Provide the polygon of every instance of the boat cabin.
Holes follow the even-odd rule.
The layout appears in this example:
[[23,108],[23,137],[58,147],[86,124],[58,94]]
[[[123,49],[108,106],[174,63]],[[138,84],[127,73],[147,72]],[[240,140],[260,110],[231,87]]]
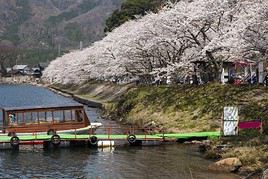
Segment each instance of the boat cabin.
[[28,133],[43,132],[69,130],[74,130],[86,127],[90,125],[90,122],[87,116],[83,105],[67,105],[65,106],[54,106],[46,107],[42,106],[34,107],[14,107],[2,108],[2,124],[1,128],[3,133]]

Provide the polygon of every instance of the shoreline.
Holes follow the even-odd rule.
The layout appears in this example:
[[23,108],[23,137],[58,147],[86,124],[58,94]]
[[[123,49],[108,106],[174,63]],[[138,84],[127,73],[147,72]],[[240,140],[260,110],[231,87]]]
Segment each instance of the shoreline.
[[102,103],[91,100],[86,99],[78,96],[72,93],[55,87],[51,86],[41,86],[44,87],[50,90],[51,91],[52,91],[65,97],[71,98],[76,101],[80,103],[88,106],[89,107],[96,108],[100,108],[100,110],[103,106],[103,104]]

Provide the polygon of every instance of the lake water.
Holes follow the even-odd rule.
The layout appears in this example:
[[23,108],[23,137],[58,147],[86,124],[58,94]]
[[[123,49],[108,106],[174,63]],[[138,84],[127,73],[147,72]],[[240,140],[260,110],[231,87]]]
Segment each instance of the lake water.
[[[126,147],[121,146],[110,149],[90,149],[85,147],[79,148],[48,150],[44,150],[38,147],[24,147],[18,151],[0,151],[0,178],[98,178],[108,179],[119,178],[154,178],[203,179],[229,179],[238,178],[235,175],[214,173],[207,171],[207,166],[213,162],[203,159],[201,154],[197,152],[196,147],[176,144],[174,145],[164,145],[152,147]],[[75,103],[73,100],[58,95],[46,89],[27,85],[2,85],[0,87],[0,107],[28,106],[43,105],[61,105]],[[113,126],[117,125],[114,121],[106,121],[100,118],[96,109],[87,108],[87,112],[91,120],[103,122],[106,125]]]

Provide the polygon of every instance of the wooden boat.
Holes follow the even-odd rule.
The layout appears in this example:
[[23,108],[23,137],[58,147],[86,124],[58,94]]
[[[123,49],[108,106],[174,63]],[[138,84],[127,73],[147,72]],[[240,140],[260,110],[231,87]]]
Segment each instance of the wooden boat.
[[32,133],[45,134],[65,133],[74,134],[86,134],[93,131],[97,128],[101,126],[101,123],[91,123],[86,113],[83,105],[66,105],[64,106],[47,106],[21,107],[16,107],[2,108],[2,117],[1,121],[2,134],[16,135],[17,134],[23,135],[24,134],[34,134]]

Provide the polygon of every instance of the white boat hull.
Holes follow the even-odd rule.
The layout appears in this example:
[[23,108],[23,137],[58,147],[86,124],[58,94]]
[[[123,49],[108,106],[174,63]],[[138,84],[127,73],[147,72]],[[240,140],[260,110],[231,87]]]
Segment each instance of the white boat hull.
[[65,130],[57,131],[57,134],[87,134],[92,131],[93,132],[98,128],[102,126],[102,124],[100,123],[90,123],[92,124],[86,127],[82,128],[81,128],[74,130],[76,129]]

